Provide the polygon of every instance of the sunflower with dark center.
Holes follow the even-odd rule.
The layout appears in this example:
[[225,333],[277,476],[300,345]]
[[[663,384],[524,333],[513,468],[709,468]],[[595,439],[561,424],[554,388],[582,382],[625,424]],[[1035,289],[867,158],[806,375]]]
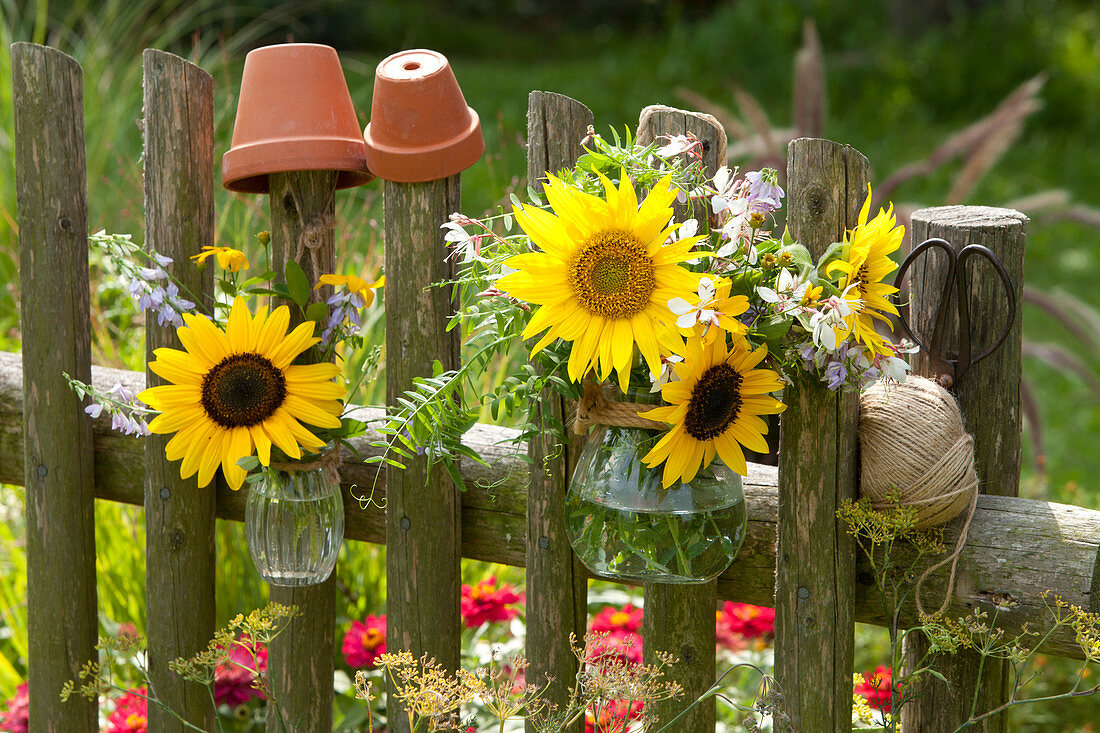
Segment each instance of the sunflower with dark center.
[[838,286],[843,292],[852,284],[845,297],[850,300],[859,302],[861,307],[853,308],[847,319],[849,329],[856,340],[864,344],[873,353],[893,355],[886,342],[875,330],[875,320],[883,321],[892,331],[892,324],[886,313],[898,315],[898,309],[887,299],[899,290],[881,281],[897,267],[889,256],[898,249],[904,236],[904,226],[897,226],[892,204],[886,209],[881,209],[874,219],[868,221],[871,202],[871,189],[868,185],[868,194],[862,207],[855,228],[848,233],[846,240],[849,246],[846,261],[834,261],[827,266],[827,274],[842,273]]
[[531,206],[516,206],[515,219],[540,251],[513,256],[505,263],[516,270],[497,281],[497,287],[513,296],[539,306],[521,335],[526,339],[545,331],[532,350],[532,355],[556,339],[572,342],[567,372],[573,381],[579,381],[594,368],[602,381],[616,369],[622,390],[627,391],[635,344],[653,373],[660,373],[662,354],[683,354],[684,341],[667,306],[669,299],[692,297],[701,278],[679,264],[701,254],[690,249],[702,236],[670,240],[679,225],[669,225],[673,215],[671,205],[678,194],[667,177],[658,182],[640,205],[630,180],[623,173],[618,187],[601,175],[606,198],[590,195],[552,175],[544,188],[553,213]]
[[165,448],[168,460],[181,460],[181,479],[198,473],[198,485],[207,486],[219,465],[231,489],[239,489],[247,473],[236,464],[239,459],[256,453],[262,465],[269,465],[272,444],[294,459],[300,459],[303,450],[318,451],[326,444],[303,424],[324,428],[339,428],[344,386],[334,381],[341,369],[332,363],[293,365],[293,360],[320,340],[313,336],[314,322],[305,321],[288,334],[289,310],[284,306],[269,314],[266,306],[252,316],[243,297],[235,300],[224,332],[205,316],[184,314],[186,325],[176,331],[185,350],[158,348],[149,369],[171,383],[148,388],[137,397],[161,413],[148,425],[151,433],[176,433]]
[[662,483],[666,489],[678,480],[688,483],[717,456],[731,469],[742,475],[746,474],[747,466],[742,447],[761,453],[767,453],[767,423],[759,416],[781,413],[786,405],[767,394],[783,388],[780,376],[776,371],[754,368],[768,355],[766,346],[751,350],[743,338],[734,336],[732,350],[727,350],[726,338],[718,338],[708,345],[695,335],[687,340],[687,356],[683,362],[673,365],[678,379],[662,386],[662,397],[669,405],[639,413],[640,417],[671,423],[672,427],[642,459],[647,466],[654,467],[664,463]]

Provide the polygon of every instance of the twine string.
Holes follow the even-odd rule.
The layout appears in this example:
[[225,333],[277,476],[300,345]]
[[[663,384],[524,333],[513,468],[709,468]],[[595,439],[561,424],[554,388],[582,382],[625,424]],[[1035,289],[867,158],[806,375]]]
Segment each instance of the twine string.
[[602,425],[655,429],[668,429],[668,423],[640,417],[637,413],[653,409],[655,405],[616,401],[607,398],[598,384],[590,379],[584,382],[584,394],[577,404],[573,422],[573,432],[578,435],[584,435],[592,425]]
[[859,434],[861,450],[860,494],[870,499],[872,508],[880,510],[900,505],[915,508],[917,515],[916,530],[944,524],[965,512],[966,517],[952,553],[923,572],[913,589],[918,612],[924,613],[919,590],[932,572],[951,562],[945,598],[937,613],[947,609],[954,589],[958,562],[976,509],[979,482],[974,466],[974,440],[966,431],[964,420],[955,399],[935,381],[910,376],[904,383],[887,391],[883,386],[873,387],[862,395]]
[[313,461],[270,462],[269,468],[287,473],[304,472],[320,469],[324,471],[326,479],[331,483],[335,483],[339,481],[338,467],[340,462],[340,452],[338,447],[321,454]]

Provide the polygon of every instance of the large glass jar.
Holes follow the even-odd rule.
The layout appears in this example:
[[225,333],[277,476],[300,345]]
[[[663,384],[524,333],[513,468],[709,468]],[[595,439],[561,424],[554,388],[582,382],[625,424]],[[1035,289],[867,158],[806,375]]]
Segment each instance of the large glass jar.
[[599,576],[620,580],[686,584],[706,582],[715,578],[730,565],[744,539],[748,519],[740,476],[716,459],[689,483],[677,482],[667,490],[661,487],[662,466],[648,468],[641,460],[663,433],[657,430],[600,425],[591,432],[568,489],[565,506],[567,531],[571,544],[588,569]]
[[246,504],[245,523],[248,546],[258,573],[270,584],[282,586],[307,586],[324,582],[333,571],[344,533],[344,511],[338,476],[332,466],[313,464],[305,470],[282,470],[267,467],[260,482],[252,484]]

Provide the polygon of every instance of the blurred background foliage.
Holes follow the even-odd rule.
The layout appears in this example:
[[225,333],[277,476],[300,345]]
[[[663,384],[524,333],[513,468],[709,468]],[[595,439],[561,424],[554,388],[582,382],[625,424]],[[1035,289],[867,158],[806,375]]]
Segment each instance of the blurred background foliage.
[[[1037,344],[1053,344],[1069,357],[1055,358],[1040,349],[1024,363],[1044,428],[1041,460],[1025,455],[1023,494],[1100,508],[1097,379],[1100,318],[1096,318],[1100,204],[1100,7],[1090,0],[896,0],[874,3],[857,0],[740,1],[572,0],[493,0],[229,2],[210,0],[0,0],[0,281],[0,348],[18,351],[18,261],[9,44],[16,41],[45,42],[74,56],[84,66],[90,228],[142,235],[141,136],[141,50],[148,47],[176,52],[210,71],[215,81],[216,156],[228,150],[243,58],[251,47],[289,41],[323,42],[338,48],[362,123],[368,121],[373,71],[380,59],[405,48],[430,47],[448,55],[470,105],[480,113],[487,143],[486,157],[463,175],[464,212],[481,216],[526,187],[523,143],[527,94],[533,88],[561,92],[588,104],[600,130],[635,126],[641,107],[658,102],[690,109],[682,88],[728,110],[740,110],[747,126],[779,128],[793,118],[794,58],[804,43],[804,23],[813,20],[822,49],[825,105],[822,135],[855,146],[870,159],[876,184],[905,164],[924,160],[951,134],[991,112],[1022,83],[1042,73],[1041,106],[1027,117],[1018,135],[967,193],[963,203],[1003,205],[1052,191],[1056,206],[1036,207],[1028,234],[1026,284],[1065,305],[1072,316],[1058,318],[1031,304],[1024,308],[1025,337]],[[113,622],[129,621],[144,629],[141,511],[107,505],[97,508],[101,607]],[[0,536],[0,651],[0,699],[8,698],[25,670],[25,610],[19,606],[22,565],[20,489],[5,489],[4,533]],[[93,349],[97,363],[142,369],[141,319],[93,260]],[[381,187],[372,185],[339,194],[338,252],[343,270],[372,276],[381,266]],[[262,604],[265,590],[249,566],[239,527],[219,525],[219,621]],[[383,609],[384,563],[381,550],[357,545],[345,549],[339,577],[345,591],[340,623]],[[268,226],[266,200],[219,191],[216,204],[219,244],[240,247],[257,257],[253,235]],[[891,196],[900,208],[942,204],[964,164],[956,159],[901,184]],[[380,402],[383,380],[374,381],[360,396],[364,402]],[[381,344],[381,313],[374,313],[364,331]],[[1089,720],[1097,715],[1051,711],[1052,720]],[[876,641],[856,668],[873,669]],[[509,582],[523,582],[520,570],[496,569]],[[745,93],[759,105],[755,113],[738,102]],[[474,580],[484,566],[467,569]]]

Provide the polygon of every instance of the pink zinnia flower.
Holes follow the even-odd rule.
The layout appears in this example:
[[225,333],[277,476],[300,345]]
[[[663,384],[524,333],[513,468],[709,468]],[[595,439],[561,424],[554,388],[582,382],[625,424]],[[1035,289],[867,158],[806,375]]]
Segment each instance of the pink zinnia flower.
[[148,693],[145,687],[129,691],[117,701],[115,709],[108,718],[108,727],[106,733],[146,733],[148,721],[148,703],[144,696]]
[[365,622],[353,621],[342,642],[342,651],[348,665],[354,668],[363,668],[372,669],[376,667],[376,661],[379,656],[386,653],[386,616],[367,615]]
[[591,625],[591,631],[598,633],[608,633],[613,634],[621,632],[634,633],[638,632],[642,626],[643,610],[635,608],[629,602],[620,609],[610,606],[604,607],[593,619]]
[[497,589],[495,575],[472,586],[463,584],[461,588],[461,601],[460,610],[467,627],[474,628],[486,622],[508,621],[518,615],[518,608],[509,607],[522,602],[521,596],[517,594],[511,585],[505,584]]
[[29,700],[28,683],[24,682],[17,687],[15,695],[6,702],[6,710],[0,716],[0,730],[9,733],[28,733]]
[[214,693],[216,705],[226,704],[232,707],[239,706],[254,697],[263,698],[262,692],[253,685],[254,674],[263,674],[267,672],[268,651],[265,645],[253,644],[249,636],[245,634],[240,636],[228,651],[228,659],[217,666],[215,670]]
[[892,669],[880,664],[873,673],[865,673],[863,676],[864,682],[854,688],[854,692],[865,698],[870,706],[889,714],[892,709]]
[[726,601],[723,610],[716,613],[716,634],[719,645],[735,650],[746,648],[748,641],[759,639],[765,642],[774,637],[774,628],[775,610],[771,608]]

